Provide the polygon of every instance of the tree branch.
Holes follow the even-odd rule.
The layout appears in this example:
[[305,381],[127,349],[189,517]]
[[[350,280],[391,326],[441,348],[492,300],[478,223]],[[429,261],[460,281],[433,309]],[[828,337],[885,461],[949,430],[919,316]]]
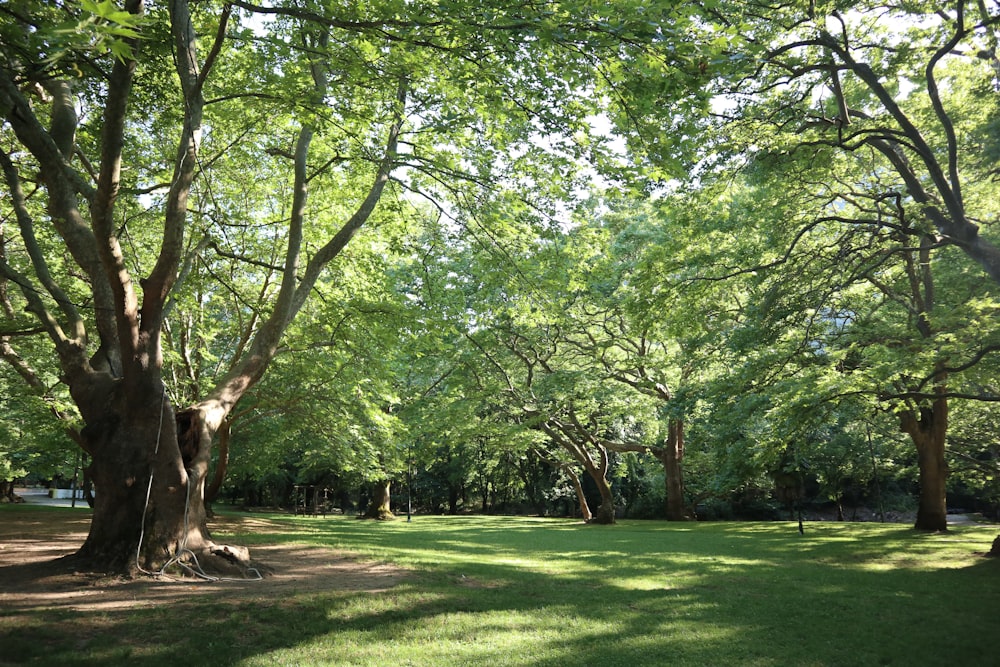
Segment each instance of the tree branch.
[[[134,59],[124,60],[116,59],[108,85],[100,136],[101,160],[96,192],[91,203],[91,223],[97,243],[97,248],[114,301],[118,344],[122,347],[123,370],[127,378],[133,377],[139,348],[138,311],[138,299],[115,232],[113,216],[115,203],[119,194],[126,114],[136,63]],[[128,0],[125,10],[135,15],[143,12],[142,0]],[[134,48],[136,40],[131,40]]]

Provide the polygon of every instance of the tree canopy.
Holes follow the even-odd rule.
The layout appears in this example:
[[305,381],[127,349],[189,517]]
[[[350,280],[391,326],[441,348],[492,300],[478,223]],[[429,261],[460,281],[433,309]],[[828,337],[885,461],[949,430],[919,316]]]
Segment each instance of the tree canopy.
[[405,481],[438,508],[522,502],[540,509],[570,495],[583,515],[608,522],[639,497],[657,498],[651,514],[686,520],[720,498],[800,500],[788,474],[838,505],[848,491],[871,501],[884,477],[906,490],[918,483],[917,527],[946,530],[947,490],[996,500],[997,446],[976,424],[992,419],[997,351],[999,95],[998,8],[990,3],[811,3],[776,7],[758,2],[375,2],[26,0],[0,7],[0,161],[6,186],[0,206],[0,340],[6,401],[0,462],[2,476],[54,475],[75,459],[70,441],[87,454],[98,491],[91,534],[80,556],[112,568],[156,569],[175,562],[246,563],[245,552],[213,542],[204,509],[228,470],[228,494],[281,504],[295,483],[344,488]]

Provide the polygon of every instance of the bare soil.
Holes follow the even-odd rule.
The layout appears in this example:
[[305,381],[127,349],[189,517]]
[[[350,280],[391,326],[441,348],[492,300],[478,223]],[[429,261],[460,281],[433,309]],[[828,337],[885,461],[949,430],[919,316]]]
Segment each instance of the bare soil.
[[[256,546],[251,549],[252,558],[267,565],[268,574],[262,579],[213,581],[165,576],[129,578],[77,571],[69,557],[81,546],[87,535],[89,517],[76,512],[28,512],[6,511],[0,515],[0,609],[13,615],[38,609],[59,609],[88,612],[129,609],[190,600],[192,595],[212,595],[216,601],[227,600],[239,603],[249,600],[277,599],[294,595],[338,591],[380,592],[395,586],[407,576],[405,571],[389,565],[360,561],[350,555],[327,549],[288,545]],[[267,519],[226,517],[222,522],[227,532],[252,532],[255,523],[267,523]]]

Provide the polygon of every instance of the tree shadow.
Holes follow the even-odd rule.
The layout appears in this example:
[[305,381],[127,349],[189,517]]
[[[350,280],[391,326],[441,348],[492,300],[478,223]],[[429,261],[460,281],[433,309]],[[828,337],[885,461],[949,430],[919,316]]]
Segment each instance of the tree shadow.
[[[9,609],[0,617],[1,662],[57,661],[72,664],[175,664],[193,659],[205,664],[291,664],[296,649],[307,650],[305,661],[320,664],[386,664],[408,660],[413,664],[610,665],[661,664],[835,665],[858,664],[992,664],[1000,645],[994,611],[1000,588],[1000,562],[984,559],[962,568],[872,567],[888,549],[932,549],[941,542],[903,528],[853,531],[835,526],[800,537],[794,525],[672,526],[650,523],[614,527],[542,526],[529,522],[436,523],[417,532],[403,525],[357,528],[354,521],[308,523],[299,537],[314,544],[367,546],[402,559],[437,558],[406,576],[369,579],[370,587],[331,586],[345,572],[325,568],[323,559],[288,574],[286,588],[256,588],[248,582],[204,586],[205,596],[186,589],[156,597],[154,590],[135,589],[150,602],[129,607],[94,607],[84,614],[71,607],[22,609],[13,623]],[[285,544],[276,548],[330,556],[331,552]],[[284,538],[300,524],[283,522],[275,532]],[[503,632],[503,647],[481,639]],[[517,558],[530,552],[535,564],[525,568]]]

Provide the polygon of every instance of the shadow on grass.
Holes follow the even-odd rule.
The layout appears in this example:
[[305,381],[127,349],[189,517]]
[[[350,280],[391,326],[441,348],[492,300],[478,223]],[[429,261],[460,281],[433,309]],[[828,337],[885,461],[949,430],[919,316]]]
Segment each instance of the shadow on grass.
[[66,664],[279,664],[384,665],[388,664],[593,665],[876,665],[995,664],[1000,641],[995,610],[1000,588],[1000,562],[968,558],[971,549],[992,539],[990,529],[963,529],[932,537],[899,527],[844,525],[810,526],[802,537],[791,524],[685,524],[629,523],[611,527],[583,526],[567,522],[474,517],[377,524],[348,519],[279,521],[254,536],[259,541],[293,541],[354,551],[406,565],[418,574],[385,592],[334,591],[308,592],[308,583],[284,597],[230,600],[200,599],[159,607],[107,611],[81,620],[64,611],[38,610],[24,616],[15,629],[0,615],[1,662],[57,661]]

